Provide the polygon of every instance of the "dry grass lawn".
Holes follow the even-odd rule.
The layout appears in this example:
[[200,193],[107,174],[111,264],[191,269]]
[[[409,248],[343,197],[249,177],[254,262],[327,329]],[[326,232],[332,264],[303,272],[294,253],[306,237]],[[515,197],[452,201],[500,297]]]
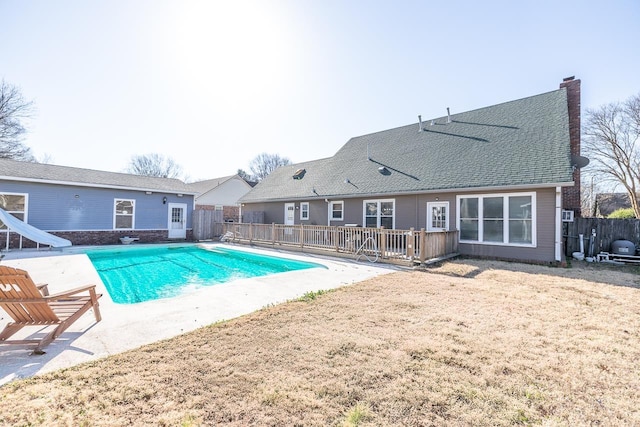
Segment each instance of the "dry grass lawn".
[[459,259],[425,271],[398,272],[330,292],[308,295],[306,299],[266,308],[258,312],[113,357],[31,379],[14,382],[0,388],[0,425],[65,425],[112,426],[127,425],[192,426],[207,425],[314,426],[545,425],[640,425],[640,276],[633,268],[590,266],[564,269],[498,262]]

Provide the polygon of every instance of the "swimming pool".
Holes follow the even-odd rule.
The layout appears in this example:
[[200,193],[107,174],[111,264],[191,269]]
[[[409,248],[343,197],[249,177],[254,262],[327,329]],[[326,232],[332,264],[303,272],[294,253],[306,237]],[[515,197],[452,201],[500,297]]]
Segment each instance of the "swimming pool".
[[168,298],[192,291],[203,286],[209,286],[238,279],[311,268],[327,268],[319,264],[277,257],[267,256],[217,246],[209,248],[191,245],[192,246],[171,246],[136,248],[121,248],[114,250],[91,250],[86,253],[105,285],[113,301],[120,304],[131,304],[163,298]]

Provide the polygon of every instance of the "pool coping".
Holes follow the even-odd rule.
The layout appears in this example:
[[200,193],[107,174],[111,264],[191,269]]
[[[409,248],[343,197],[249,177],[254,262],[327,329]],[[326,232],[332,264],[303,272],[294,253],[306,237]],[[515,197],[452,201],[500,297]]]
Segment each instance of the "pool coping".
[[[95,360],[179,335],[207,325],[241,316],[271,305],[298,298],[308,292],[338,288],[377,276],[400,270],[398,266],[373,264],[310,254],[303,254],[281,250],[241,246],[225,243],[206,242],[197,245],[221,245],[238,250],[323,264],[327,269],[307,269],[232,281],[198,289],[193,292],[175,297],[132,304],[114,304],[88,256],[81,252],[93,247],[77,247],[72,251],[8,252],[2,264],[27,270],[35,282],[48,283],[52,293],[88,284],[96,284],[96,290],[104,296],[99,300],[103,321],[96,323],[92,312],[85,314],[44,350],[44,355],[31,355],[32,345],[0,345],[0,386],[19,378],[24,378]],[[37,328],[26,328],[13,337],[17,338],[38,335]],[[6,325],[8,315],[0,309],[0,330]],[[117,248],[106,245],[105,249]]]
[[119,304],[133,304],[165,298],[172,298],[184,292],[191,292],[195,289],[205,286],[216,286],[229,281],[313,268],[327,268],[322,264],[307,260],[303,261],[278,254],[272,254],[265,256],[254,251],[244,251],[228,245],[197,244],[188,245],[139,245],[133,246],[91,249],[85,251],[109,292],[112,299]]

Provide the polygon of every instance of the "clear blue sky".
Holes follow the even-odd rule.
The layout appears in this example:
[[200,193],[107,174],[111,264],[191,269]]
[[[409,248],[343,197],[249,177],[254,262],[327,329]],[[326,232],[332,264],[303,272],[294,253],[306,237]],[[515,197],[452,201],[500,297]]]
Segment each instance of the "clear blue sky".
[[122,172],[133,155],[159,153],[176,160],[193,181],[233,174],[261,152],[276,153],[298,162],[331,156],[351,137],[417,122],[418,113],[426,120],[445,115],[448,106],[453,114],[557,89],[563,77],[574,75],[582,81],[582,108],[592,108],[640,93],[640,1],[464,1],[298,0],[216,1],[163,0],[0,0],[0,77],[21,88],[24,96],[35,101],[37,110],[25,142],[39,159],[48,154],[53,164]]

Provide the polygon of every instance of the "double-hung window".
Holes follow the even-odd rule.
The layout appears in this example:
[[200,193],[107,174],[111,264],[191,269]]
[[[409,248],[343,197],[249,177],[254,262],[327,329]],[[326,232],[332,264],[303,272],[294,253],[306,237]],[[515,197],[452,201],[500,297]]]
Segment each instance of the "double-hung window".
[[515,193],[511,194],[499,194],[458,196],[458,226],[461,242],[523,246],[535,246],[535,206],[536,202],[535,193]]
[[394,214],[395,210],[395,199],[386,199],[384,200],[366,200],[363,202],[364,210],[364,219],[363,224],[367,227],[371,227],[378,228],[383,227],[389,229],[393,229],[395,225],[395,218]]
[[[10,193],[0,193],[0,207],[8,213],[21,220],[22,221],[26,221],[26,212],[27,196],[26,194]],[[7,226],[0,221],[0,232],[7,232]]]
[[308,220],[309,218],[309,203],[307,202],[301,202],[300,205],[300,220]]
[[343,220],[344,210],[344,205],[343,201],[332,201],[329,205],[329,210],[330,220],[333,221],[341,221]]
[[135,221],[135,200],[123,199],[114,199],[114,229],[134,229]]

